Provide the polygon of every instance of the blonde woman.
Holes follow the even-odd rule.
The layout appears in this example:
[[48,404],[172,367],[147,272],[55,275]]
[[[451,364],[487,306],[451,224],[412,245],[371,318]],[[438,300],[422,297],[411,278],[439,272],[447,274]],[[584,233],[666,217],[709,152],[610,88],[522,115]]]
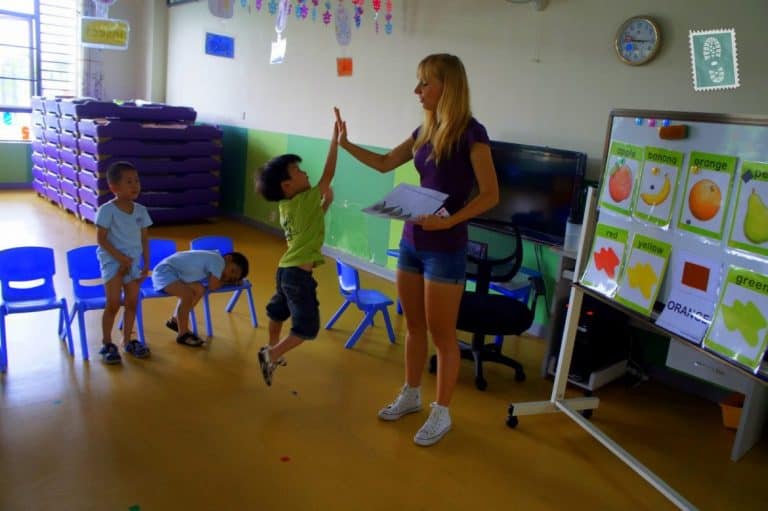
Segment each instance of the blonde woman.
[[[342,121],[338,144],[362,163],[382,173],[389,172],[412,159],[419,174],[421,186],[449,194],[445,207],[450,216],[430,215],[405,223],[400,244],[397,274],[397,288],[406,320],[405,383],[394,401],[379,411],[381,420],[393,421],[422,409],[420,385],[428,354],[427,337],[431,335],[437,354],[437,395],[428,419],[414,437],[415,444],[426,446],[436,443],[451,429],[449,406],[457,380],[460,358],[456,329],[458,311],[465,281],[467,221],[493,207],[498,201],[498,186],[485,127],[472,117],[467,76],[460,59],[450,54],[434,54],[422,59],[417,70],[417,84],[414,90],[424,110],[423,123],[405,141],[384,155],[371,152],[349,141],[346,123]],[[479,194],[469,197],[476,183]]]

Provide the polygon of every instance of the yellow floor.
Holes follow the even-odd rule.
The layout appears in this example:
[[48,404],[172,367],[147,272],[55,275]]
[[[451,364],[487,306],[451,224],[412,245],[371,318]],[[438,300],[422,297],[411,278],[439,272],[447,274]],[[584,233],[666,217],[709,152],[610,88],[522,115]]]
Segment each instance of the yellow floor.
[[[537,339],[507,340],[504,350],[527,365],[528,381],[516,384],[509,369],[487,366],[488,391],[474,389],[471,364],[464,362],[452,409],[454,428],[436,447],[419,448],[411,440],[427,412],[387,424],[376,419],[376,409],[390,401],[402,383],[403,321],[394,315],[397,344],[389,345],[382,324],[366,333],[352,351],[342,347],[361,315],[348,310],[333,331],[322,331],[318,339],[287,355],[289,366],[278,369],[271,389],[262,382],[256,354],[266,339],[264,306],[273,288],[273,272],[284,242],[252,228],[224,220],[207,224],[151,228],[152,236],[176,238],[182,248],[195,236],[214,233],[234,236],[237,248],[249,256],[260,327],[252,330],[244,299],[231,315],[224,312],[226,296],[213,297],[215,336],[203,350],[178,346],[163,324],[173,306],[172,300],[152,300],[146,308],[146,330],[153,356],[144,362],[125,358],[122,367],[104,367],[97,358],[83,363],[78,349],[73,360],[55,337],[55,312],[15,315],[8,319],[9,369],[2,379],[0,403],[0,510],[151,510],[225,510],[316,509],[321,510],[672,509],[670,503],[569,419],[556,415],[523,418],[515,431],[504,424],[509,401],[548,399],[551,383],[537,375],[544,344]],[[597,392],[602,404],[591,420],[701,509],[765,509],[768,442],[764,439],[738,463],[728,461],[734,433],[723,428],[717,405],[650,382],[631,389],[617,382]],[[95,240],[94,228],[29,192],[0,192],[0,247],[42,244],[57,249],[57,289],[69,296],[64,251]],[[325,264],[317,272],[322,319],[326,321],[340,304],[333,264]],[[99,349],[99,312],[88,315],[89,344],[92,355]],[[393,284],[364,273],[363,283],[394,296]],[[426,400],[434,396],[434,378],[427,374],[423,387]]]

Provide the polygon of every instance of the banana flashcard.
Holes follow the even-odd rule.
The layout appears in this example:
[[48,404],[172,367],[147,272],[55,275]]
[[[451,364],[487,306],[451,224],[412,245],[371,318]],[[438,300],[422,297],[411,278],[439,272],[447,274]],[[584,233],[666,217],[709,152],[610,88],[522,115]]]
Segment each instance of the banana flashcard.
[[633,213],[635,217],[649,222],[664,228],[668,228],[670,224],[677,185],[681,170],[684,156],[681,152],[655,147],[645,147],[645,157],[639,181],[639,188],[634,200]]

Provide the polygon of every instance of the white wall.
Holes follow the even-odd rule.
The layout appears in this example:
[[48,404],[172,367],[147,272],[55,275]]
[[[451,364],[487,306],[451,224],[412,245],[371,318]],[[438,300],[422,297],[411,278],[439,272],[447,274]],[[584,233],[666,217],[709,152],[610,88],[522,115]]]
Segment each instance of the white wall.
[[[353,30],[351,45],[344,49],[336,43],[333,27],[289,17],[286,35],[288,42],[286,63],[269,65],[270,41],[276,37],[266,0],[260,13],[246,11],[235,1],[235,18],[225,21],[209,15],[206,1],[184,4],[168,9],[167,102],[196,107],[201,119],[258,129],[329,138],[332,106],[337,104],[348,121],[351,140],[379,146],[392,146],[408,136],[422,116],[413,92],[417,61],[431,52],[451,52],[461,57],[469,73],[474,115],[486,125],[493,139],[587,151],[593,176],[602,154],[607,116],[611,108],[639,108],[692,111],[768,114],[765,21],[768,17],[768,2],[761,0],[647,0],[641,4],[628,0],[551,0],[544,11],[536,11],[529,5],[515,5],[502,0],[394,0],[394,34],[374,34],[368,1],[363,28]],[[688,29],[736,28],[742,87],[733,91],[695,92],[692,87],[688,40]],[[637,14],[649,14],[661,23],[664,45],[658,57],[647,66],[631,67],[619,62],[613,48],[614,34],[623,20]],[[236,58],[232,60],[204,55],[204,35],[207,30],[236,37]],[[334,60],[340,55],[354,58],[354,77],[338,79]]]

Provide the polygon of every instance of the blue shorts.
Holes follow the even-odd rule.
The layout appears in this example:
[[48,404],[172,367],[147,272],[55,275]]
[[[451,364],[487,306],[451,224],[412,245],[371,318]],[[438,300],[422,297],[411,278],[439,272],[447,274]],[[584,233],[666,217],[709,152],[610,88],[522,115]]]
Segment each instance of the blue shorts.
[[316,294],[317,284],[311,272],[297,267],[288,267],[286,268],[278,268],[276,278],[276,292],[266,307],[267,316],[274,321],[283,322],[291,316],[292,320],[291,334],[304,340],[311,340],[316,338],[319,331],[319,304]]
[[152,280],[153,288],[157,291],[163,291],[168,285],[181,280],[177,271],[175,268],[168,264],[160,264],[155,267],[152,272]]
[[[118,274],[120,266],[119,262],[110,256],[100,258],[100,270],[102,279],[105,283],[113,279]],[[128,272],[124,275],[122,281],[124,285],[130,282],[141,278],[141,272],[137,260],[134,260]]]
[[417,250],[405,241],[401,240],[399,250],[399,254],[397,266],[400,271],[423,274],[425,279],[440,282],[454,284],[461,284],[465,283],[466,263],[466,248],[456,251],[447,252],[437,251]]

